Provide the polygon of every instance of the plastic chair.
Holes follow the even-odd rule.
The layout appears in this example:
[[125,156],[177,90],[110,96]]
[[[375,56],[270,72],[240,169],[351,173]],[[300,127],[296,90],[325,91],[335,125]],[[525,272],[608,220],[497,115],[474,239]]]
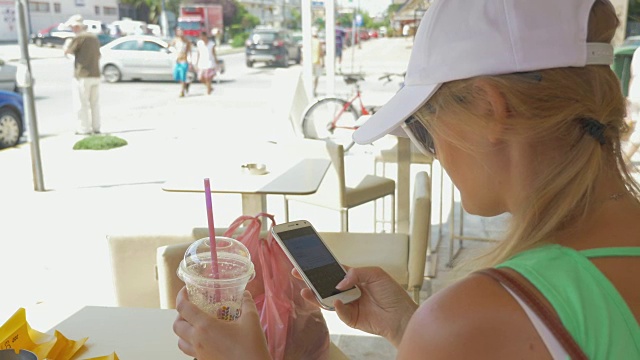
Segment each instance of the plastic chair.
[[[289,221],[289,201],[296,201],[319,206],[339,211],[341,216],[341,232],[348,232],[348,211],[352,208],[391,195],[392,206],[391,223],[391,232],[395,232],[395,191],[396,185],[394,180],[372,175],[367,175],[360,179],[358,184],[348,184],[345,175],[344,146],[328,141],[304,139],[300,141],[300,151],[317,151],[324,152],[330,159],[332,163],[316,193],[309,195],[285,196],[285,220]],[[377,223],[377,215],[374,210],[374,228]]]

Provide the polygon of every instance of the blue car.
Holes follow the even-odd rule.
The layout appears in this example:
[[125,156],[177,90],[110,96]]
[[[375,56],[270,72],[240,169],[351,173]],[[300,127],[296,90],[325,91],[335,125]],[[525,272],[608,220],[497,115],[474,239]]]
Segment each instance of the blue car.
[[0,90],[0,149],[11,147],[18,144],[25,129],[24,122],[24,111],[22,95],[11,92]]

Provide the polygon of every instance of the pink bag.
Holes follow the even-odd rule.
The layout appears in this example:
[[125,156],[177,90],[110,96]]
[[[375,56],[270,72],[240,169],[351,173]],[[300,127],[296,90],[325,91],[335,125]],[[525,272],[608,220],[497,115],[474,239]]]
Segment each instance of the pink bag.
[[[274,360],[295,359],[328,359],[330,340],[327,326],[320,309],[304,300],[300,294],[300,290],[306,286],[303,282],[296,279],[290,274],[293,266],[286,255],[274,239],[270,230],[265,238],[260,238],[260,231],[262,227],[261,216],[271,220],[271,228],[275,223],[274,216],[266,213],[261,213],[254,217],[248,216],[241,216],[233,222],[223,236],[233,237],[244,244],[248,249],[255,267],[256,276],[247,286],[253,297],[260,315],[260,319],[267,341],[270,354]],[[241,234],[233,236],[239,227],[245,223],[246,228]]]

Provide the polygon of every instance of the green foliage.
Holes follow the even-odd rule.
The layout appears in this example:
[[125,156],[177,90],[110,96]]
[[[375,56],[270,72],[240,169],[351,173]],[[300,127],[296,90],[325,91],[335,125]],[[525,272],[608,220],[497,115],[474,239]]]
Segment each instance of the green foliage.
[[75,143],[72,149],[77,150],[106,150],[120,147],[124,146],[128,144],[126,140],[114,136],[108,135],[91,135]]
[[234,48],[243,47],[245,43],[249,36],[249,33],[245,32],[241,33],[238,33],[234,36],[230,45]]
[[640,22],[640,0],[629,0],[628,14],[627,16],[628,20],[630,20],[636,22]]
[[295,8],[291,9],[291,14],[289,18],[287,18],[285,26],[290,29],[300,29],[302,21],[301,20],[301,14],[299,9]]

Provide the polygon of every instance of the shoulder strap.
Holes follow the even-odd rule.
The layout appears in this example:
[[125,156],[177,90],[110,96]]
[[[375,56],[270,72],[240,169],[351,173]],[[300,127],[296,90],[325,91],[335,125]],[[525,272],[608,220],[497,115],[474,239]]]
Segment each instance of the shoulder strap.
[[553,309],[544,302],[540,301],[540,295],[532,291],[530,287],[525,285],[522,280],[515,277],[506,271],[494,268],[489,268],[478,271],[477,273],[491,277],[509,289],[519,297],[538,316],[551,332],[569,355],[572,360],[587,360],[588,358],[574,339],[561,322]]

